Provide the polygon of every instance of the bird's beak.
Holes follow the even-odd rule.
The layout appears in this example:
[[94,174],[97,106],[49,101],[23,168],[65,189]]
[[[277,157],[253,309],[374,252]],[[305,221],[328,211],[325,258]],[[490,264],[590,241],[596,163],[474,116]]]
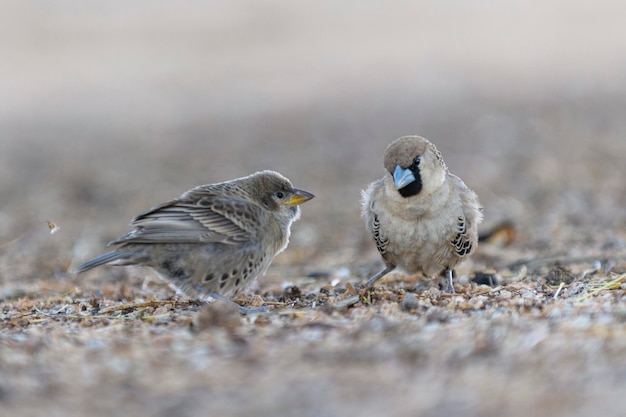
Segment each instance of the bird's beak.
[[416,179],[412,171],[408,168],[404,169],[397,165],[394,172],[393,177],[395,186],[399,190],[410,184],[416,180]]
[[299,189],[295,189],[293,195],[289,199],[285,200],[282,204],[292,206],[296,206],[301,204],[313,198],[314,196],[313,194]]

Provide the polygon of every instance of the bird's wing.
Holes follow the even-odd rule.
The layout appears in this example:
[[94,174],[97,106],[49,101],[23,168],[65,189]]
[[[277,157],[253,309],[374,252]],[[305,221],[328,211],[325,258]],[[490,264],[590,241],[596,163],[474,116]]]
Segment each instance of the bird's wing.
[[372,218],[371,229],[373,238],[377,248],[380,254],[384,257],[385,255],[388,243],[388,239],[384,237],[380,229],[380,222],[378,217],[375,213]]
[[373,239],[380,254],[385,258],[385,255],[388,243],[388,239],[382,234],[379,217],[374,208],[374,202],[383,185],[382,180],[377,180],[370,184],[367,189],[362,192],[362,201],[361,199],[362,208],[361,213],[364,220],[365,220],[366,226],[372,235]]
[[467,219],[464,215],[460,215],[457,219],[456,232],[452,241],[452,245],[454,246],[454,250],[458,256],[463,257],[467,255],[472,251],[474,243],[470,236],[468,232],[468,223]]
[[236,244],[245,243],[256,237],[255,224],[261,224],[267,222],[267,213],[259,206],[244,200],[212,195],[205,195],[199,198],[191,195],[183,195],[182,197],[156,206],[134,218],[130,224],[135,228],[131,232],[109,243],[111,245],[126,243],[215,243]]
[[460,199],[460,211],[457,217],[457,221],[454,234],[451,240],[454,250],[459,257],[463,257],[470,254],[476,246],[477,240],[477,226],[482,219],[482,213],[480,205],[474,192],[469,189],[461,179],[451,174],[448,174],[458,191]]

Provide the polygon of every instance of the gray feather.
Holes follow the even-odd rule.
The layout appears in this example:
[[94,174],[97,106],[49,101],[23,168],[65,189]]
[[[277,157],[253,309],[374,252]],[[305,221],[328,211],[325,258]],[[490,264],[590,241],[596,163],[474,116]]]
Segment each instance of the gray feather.
[[122,252],[117,252],[113,251],[104,254],[92,259],[77,267],[72,270],[73,273],[80,273],[101,265],[121,259],[126,258],[129,254]]

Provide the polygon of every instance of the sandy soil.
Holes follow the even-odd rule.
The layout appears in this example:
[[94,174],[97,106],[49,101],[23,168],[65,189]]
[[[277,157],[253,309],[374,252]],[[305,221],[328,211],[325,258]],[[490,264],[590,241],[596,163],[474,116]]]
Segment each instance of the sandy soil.
[[[621,416],[626,405],[626,163],[626,59],[616,51],[624,50],[623,4],[608,1],[590,6],[555,0],[531,7],[525,2],[405,2],[384,6],[375,2],[296,3],[281,1],[232,3],[217,1],[209,5],[111,2],[90,5],[65,2],[48,5],[7,2],[0,24],[0,415],[40,416],[127,415],[188,416],[212,415],[421,416]],[[103,268],[75,278],[66,269],[104,250],[106,242],[128,231],[126,224],[134,214],[199,184],[229,179],[267,168],[278,170],[318,197],[304,205],[302,219],[294,225],[290,248],[276,258],[268,273],[239,302],[270,305],[270,312],[245,317],[222,303],[205,306],[176,295],[145,269]],[[458,268],[457,294],[450,296],[413,278],[393,273],[370,293],[360,294],[360,285],[382,265],[359,217],[359,191],[382,174],[382,151],[391,140],[406,134],[421,134],[436,142],[450,168],[477,192],[485,208],[485,230],[504,221],[513,222],[517,235],[508,246],[497,240],[482,244],[473,258]],[[50,235],[47,220],[61,228]]]

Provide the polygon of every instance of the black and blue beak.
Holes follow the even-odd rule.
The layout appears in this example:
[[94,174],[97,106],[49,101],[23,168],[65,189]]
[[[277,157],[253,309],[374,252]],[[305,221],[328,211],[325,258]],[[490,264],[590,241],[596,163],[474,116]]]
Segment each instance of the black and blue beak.
[[416,180],[414,173],[408,168],[401,168],[400,165],[397,165],[393,174],[394,183],[397,189],[399,190],[407,186],[412,183]]
[[415,167],[403,168],[399,165],[396,166],[393,175],[394,184],[399,193],[404,197],[409,197],[417,195],[422,190],[422,183],[419,169],[415,163]]

